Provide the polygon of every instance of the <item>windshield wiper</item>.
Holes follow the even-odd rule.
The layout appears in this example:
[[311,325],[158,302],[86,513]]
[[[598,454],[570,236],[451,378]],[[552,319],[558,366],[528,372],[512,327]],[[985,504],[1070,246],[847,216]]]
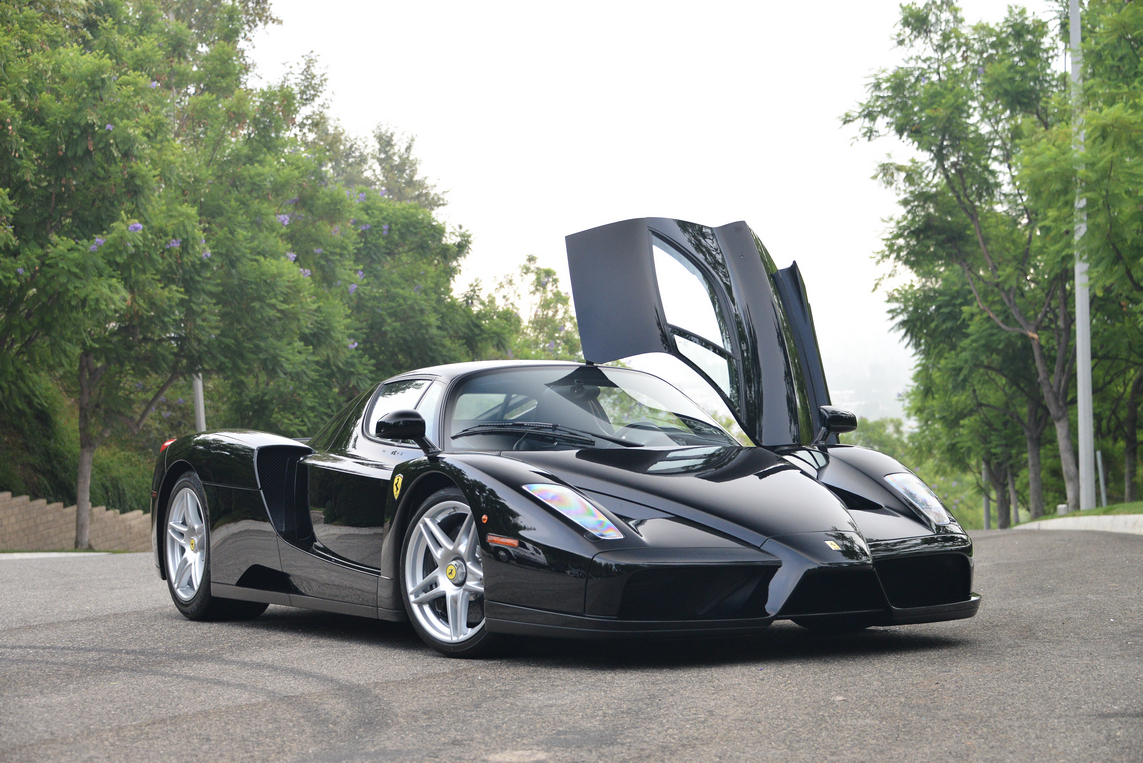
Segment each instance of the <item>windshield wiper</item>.
[[541,434],[564,440],[569,443],[589,447],[594,445],[597,439],[602,439],[628,447],[641,447],[641,444],[631,442],[601,434],[591,433],[557,424],[541,422],[492,422],[471,426],[452,436],[454,440],[468,435],[505,433],[514,434]]

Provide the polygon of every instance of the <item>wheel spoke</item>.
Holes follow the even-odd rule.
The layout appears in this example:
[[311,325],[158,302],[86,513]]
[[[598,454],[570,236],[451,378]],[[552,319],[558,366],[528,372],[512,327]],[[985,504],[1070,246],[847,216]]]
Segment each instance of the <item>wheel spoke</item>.
[[186,555],[180,558],[174,577],[174,585],[175,589],[184,587],[186,580],[190,575],[191,571],[191,566]]
[[188,491],[187,494],[187,524],[192,527],[195,531],[201,529],[204,524],[200,507],[197,498],[194,494]]
[[186,532],[187,528],[184,526],[180,526],[172,523],[168,525],[168,535],[182,546],[187,546]]
[[440,576],[439,571],[434,571],[418,583],[410,587],[408,593],[412,604],[422,604],[445,595],[445,591],[443,587],[440,583]]
[[459,639],[467,628],[468,594],[461,589],[448,593],[447,605],[450,635],[454,640]]
[[452,545],[451,542],[435,522],[427,517],[420,522],[419,527],[426,542],[427,548],[430,553],[436,561],[440,561],[445,551]]
[[461,527],[456,537],[456,541],[454,546],[455,550],[459,555],[466,560],[469,558],[469,552],[473,545],[473,541],[475,537],[475,522],[471,514],[466,514]]

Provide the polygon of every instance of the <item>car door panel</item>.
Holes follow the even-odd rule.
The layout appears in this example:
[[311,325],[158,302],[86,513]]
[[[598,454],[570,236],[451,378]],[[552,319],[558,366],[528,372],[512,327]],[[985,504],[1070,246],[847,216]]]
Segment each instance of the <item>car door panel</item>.
[[385,529],[384,524],[385,495],[390,488],[390,480],[394,463],[364,460],[345,455],[324,453],[311,456],[305,460],[309,484],[309,513],[315,543],[336,556],[356,564],[376,569],[380,567],[380,558]]
[[[315,602],[308,599],[330,602],[340,602],[356,607],[369,607],[371,616],[376,616],[377,594],[379,576],[376,572],[329,557],[316,548],[306,550],[279,539],[279,548],[283,570],[289,578],[291,605],[329,610],[331,606],[315,606]],[[355,614],[363,613],[347,610],[335,610]]]
[[[815,434],[806,383],[795,340],[782,303],[770,278],[777,270],[764,247],[744,222],[713,228],[665,218],[647,218],[616,223],[566,237],[572,288],[585,359],[598,364],[645,353],[662,352],[677,357],[705,378],[720,395],[743,428],[760,445],[808,443]],[[671,322],[687,312],[687,301],[693,305],[711,302],[722,336],[714,336],[707,319],[698,320],[690,327]],[[666,273],[661,252],[667,252],[689,272],[697,275],[688,292],[674,288]],[[728,362],[725,379],[718,364]]]

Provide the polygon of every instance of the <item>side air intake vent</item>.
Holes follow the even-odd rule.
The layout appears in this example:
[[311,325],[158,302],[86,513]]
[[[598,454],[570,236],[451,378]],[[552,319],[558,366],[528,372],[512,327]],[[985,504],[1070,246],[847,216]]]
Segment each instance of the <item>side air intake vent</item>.
[[293,512],[286,509],[293,506],[295,478],[298,461],[311,452],[308,448],[288,446],[269,446],[257,450],[256,465],[261,490],[271,520],[277,532],[282,533],[288,530],[287,519]]

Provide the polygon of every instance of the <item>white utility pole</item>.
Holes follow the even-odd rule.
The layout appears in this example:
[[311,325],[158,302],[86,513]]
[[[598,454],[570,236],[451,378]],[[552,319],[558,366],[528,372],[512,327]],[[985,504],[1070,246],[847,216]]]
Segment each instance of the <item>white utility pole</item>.
[[[1077,184],[1074,233],[1075,255],[1075,303],[1078,413],[1077,421],[1080,494],[1080,510],[1096,508],[1094,435],[1091,366],[1090,306],[1087,272],[1088,267],[1082,251],[1082,239],[1086,232],[1086,201]],[[1079,0],[1071,0],[1069,9],[1073,122],[1074,127],[1073,152],[1077,157],[1084,151],[1084,135],[1082,121],[1082,72],[1080,5]]]
[[201,374],[194,374],[192,377],[192,382],[195,412],[195,421],[196,431],[201,432],[206,430],[203,383]]

